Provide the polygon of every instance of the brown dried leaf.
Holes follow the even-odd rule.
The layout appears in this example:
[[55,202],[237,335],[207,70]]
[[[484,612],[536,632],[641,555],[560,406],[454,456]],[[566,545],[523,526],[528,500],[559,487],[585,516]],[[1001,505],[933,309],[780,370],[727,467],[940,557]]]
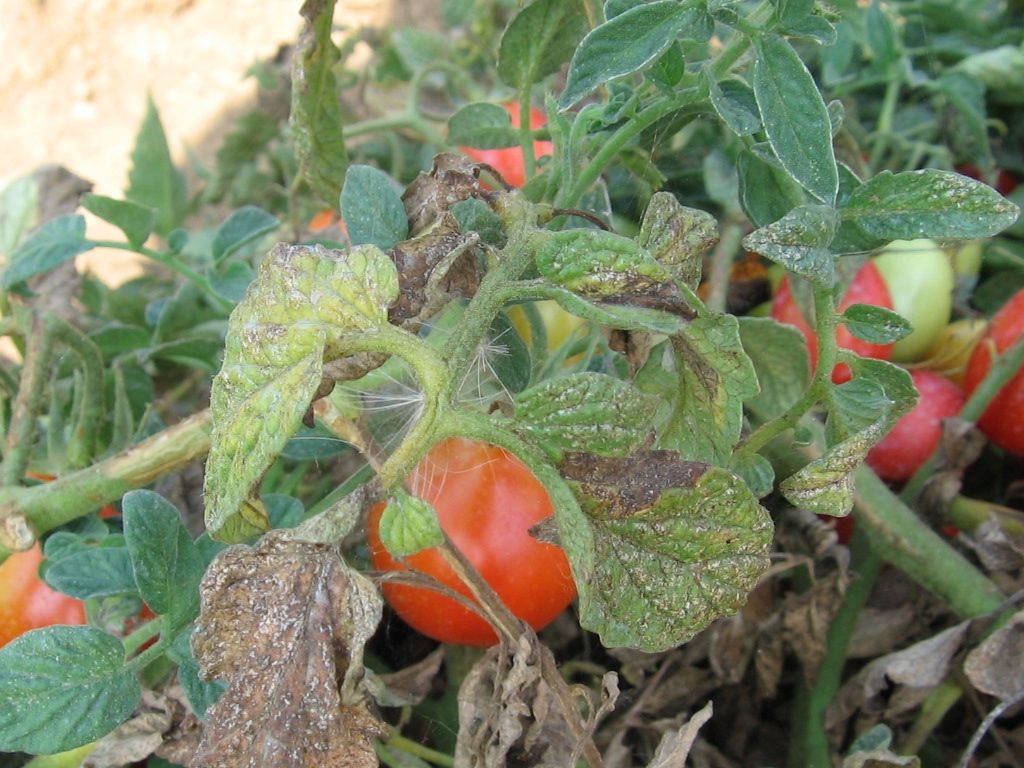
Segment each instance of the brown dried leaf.
[[141,705],[135,715],[99,741],[95,748],[82,763],[82,768],[115,768],[144,760],[161,746],[164,740],[164,735],[171,728],[173,719],[172,703],[164,697],[150,691],[145,691]]
[[920,760],[915,756],[903,756],[897,755],[887,750],[872,750],[854,753],[843,760],[842,768],[920,768]]
[[1010,535],[998,520],[993,516],[978,527],[971,537],[963,537],[963,543],[974,551],[986,569],[993,572],[1012,572],[1024,567],[1024,537]]
[[464,155],[449,153],[435,155],[433,166],[429,173],[421,173],[407,188],[402,198],[409,220],[410,234],[415,237],[436,221],[456,203],[470,198],[487,199],[493,194],[482,189],[479,180],[479,166]]
[[[543,668],[546,659],[541,655],[551,653],[530,633],[523,633],[513,647],[503,643],[490,649],[474,666],[461,685],[458,696],[459,728],[455,757],[455,768],[503,768],[507,766],[574,765],[580,745],[573,731],[589,734],[599,717],[613,705],[618,692],[612,676],[606,676],[604,702],[596,709],[590,701],[592,716],[588,723],[569,726],[556,695],[545,679]],[[550,656],[546,660],[552,668],[554,663]]]
[[1013,700],[1024,694],[1024,611],[1021,611],[969,653],[965,662],[964,670],[971,682],[978,690],[1007,702]]
[[666,733],[663,737],[648,768],[676,768],[683,766],[696,739],[699,730],[711,717],[714,709],[710,700],[701,710],[696,713],[677,731]]
[[230,688],[208,712],[200,748],[188,763],[189,768],[297,768],[305,767],[359,768],[377,765],[372,739],[385,733],[382,724],[367,710],[363,689],[362,649],[380,621],[382,603],[377,591],[366,578],[348,567],[332,546],[289,540],[285,532],[269,532],[254,547],[234,546],[219,554],[201,583],[202,609],[192,642],[203,676],[227,680]]
[[393,673],[377,675],[370,673],[366,679],[366,685],[373,698],[380,706],[391,707],[413,706],[421,702],[430,692],[434,680],[437,676],[445,656],[445,648],[440,646],[420,661]]
[[801,663],[809,681],[816,680],[817,669],[825,655],[828,628],[842,601],[847,579],[844,573],[834,572],[817,580],[808,591],[790,596],[784,609],[782,620],[784,640],[793,648]]

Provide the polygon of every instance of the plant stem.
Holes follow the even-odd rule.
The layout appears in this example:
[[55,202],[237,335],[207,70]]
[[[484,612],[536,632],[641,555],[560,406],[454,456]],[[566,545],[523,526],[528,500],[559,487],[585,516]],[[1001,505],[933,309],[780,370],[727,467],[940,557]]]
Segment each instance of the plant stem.
[[38,313],[33,313],[28,317],[29,327],[25,360],[17,395],[13,404],[2,466],[0,470],[0,485],[11,486],[18,484],[25,472],[33,443],[38,417],[42,409],[46,388],[47,371],[53,352],[53,334],[46,319]]
[[706,304],[713,312],[725,312],[727,308],[727,298],[730,273],[734,258],[739,249],[743,234],[739,218],[730,216],[725,221],[721,232],[720,239],[713,252],[710,261],[711,265],[708,281],[709,289]]
[[[209,451],[211,422],[209,410],[204,410],[117,454],[87,468],[65,475],[50,483],[29,487],[0,487],[0,519],[22,515],[28,519],[37,536],[119,499],[129,490],[146,486],[161,476],[187,465]],[[0,562],[12,553],[0,546]]]
[[448,754],[431,749],[403,736],[396,730],[391,730],[386,743],[390,746],[403,752],[444,768],[450,768],[454,766],[454,758]]

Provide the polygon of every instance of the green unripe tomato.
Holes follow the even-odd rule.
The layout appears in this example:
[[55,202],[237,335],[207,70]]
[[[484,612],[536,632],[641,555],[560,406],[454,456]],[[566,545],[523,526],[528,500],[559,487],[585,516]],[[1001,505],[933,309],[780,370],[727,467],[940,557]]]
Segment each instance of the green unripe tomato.
[[894,345],[891,359],[900,362],[912,362],[921,359],[949,321],[952,312],[955,278],[950,256],[931,239],[908,240],[893,241],[873,259],[890,291],[895,311],[911,322],[914,331]]

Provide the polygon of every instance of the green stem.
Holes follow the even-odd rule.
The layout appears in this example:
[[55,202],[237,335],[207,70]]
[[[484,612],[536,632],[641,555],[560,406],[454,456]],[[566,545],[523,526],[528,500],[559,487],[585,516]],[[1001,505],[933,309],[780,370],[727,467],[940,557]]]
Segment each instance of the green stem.
[[[991,402],[1007,383],[1016,376],[1024,363],[1024,336],[1021,336],[996,359],[987,374],[962,407],[958,415],[960,419],[973,423],[978,421]],[[907,483],[901,495],[909,503],[914,503],[927,482],[936,471],[938,458],[935,452],[929,459],[914,475]]]
[[728,217],[724,223],[721,232],[720,239],[713,252],[710,260],[711,266],[708,281],[709,289],[706,304],[712,311],[721,313],[726,311],[730,272],[734,259],[735,254],[739,251],[743,233],[740,218]]
[[523,153],[525,178],[529,179],[533,177],[536,171],[536,158],[533,146],[533,137],[530,124],[531,96],[531,89],[528,85],[521,90],[519,103],[520,113],[519,138]]
[[675,98],[663,97],[657,100],[616,131],[599,150],[590,162],[575,179],[572,185],[565,193],[556,196],[556,207],[569,208],[574,207],[626,145],[653,124],[667,116],[679,111],[689,104],[694,98],[692,94],[679,94]]
[[137,253],[159,263],[193,283],[202,290],[213,303],[216,308],[223,312],[228,313],[234,308],[234,304],[217,293],[212,284],[206,276],[196,271],[176,257],[173,253],[157,251],[143,246],[137,247],[118,241],[93,240],[96,247],[101,247]]
[[883,559],[894,564],[914,580],[941,599],[962,619],[985,615],[999,609],[1005,598],[1003,592],[955,549],[929,527],[868,468],[863,465],[855,471],[858,526],[866,526],[873,545]]
[[164,626],[162,617],[159,617],[148,620],[123,639],[126,657],[130,657],[134,654],[144,645],[150,640],[158,635],[162,632]]
[[[742,56],[748,51],[752,44],[751,38],[747,34],[738,33],[733,35],[722,49],[711,66],[711,73],[716,81],[729,73]],[[746,19],[746,24],[750,26],[758,26],[769,20],[774,12],[774,4],[768,0],[762,0],[761,4],[756,7]]]
[[67,453],[68,464],[70,468],[76,469],[86,466],[92,459],[97,446],[97,436],[104,409],[104,367],[102,355],[99,349],[86,335],[63,320],[55,317],[51,320],[55,340],[59,340],[77,356],[81,364],[82,375],[81,384],[81,407],[77,415]]
[[393,729],[389,734],[386,744],[408,754],[444,768],[452,768],[455,764],[453,757],[445,753],[437,751],[405,737]]
[[23,476],[29,460],[36,430],[38,417],[42,410],[47,389],[46,384],[49,365],[53,352],[53,333],[47,320],[36,312],[29,316],[30,329],[28,333],[25,360],[17,395],[14,401],[4,455],[4,461],[0,471],[0,484],[7,486],[17,485]]
[[[185,466],[209,452],[211,421],[209,411],[205,410],[117,454],[87,468],[65,475],[50,483],[29,487],[0,487],[0,520],[9,516],[24,515],[38,535],[120,499],[127,491],[146,486],[165,474]],[[12,552],[0,546],[0,563]]]

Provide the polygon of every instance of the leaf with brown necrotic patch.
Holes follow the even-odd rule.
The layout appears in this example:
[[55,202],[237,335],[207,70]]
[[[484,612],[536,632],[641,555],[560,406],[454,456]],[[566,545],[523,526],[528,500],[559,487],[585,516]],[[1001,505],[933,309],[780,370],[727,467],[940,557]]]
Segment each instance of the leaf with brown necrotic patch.
[[674,451],[644,450],[623,458],[604,458],[582,453],[570,453],[558,467],[576,494],[593,530],[596,555],[593,576],[579,586],[581,624],[600,635],[605,646],[627,646],[649,651],[663,650],[686,641],[716,618],[740,610],[749,591],[768,566],[768,552],[772,537],[772,521],[746,485],[729,471],[697,462],[685,461]]
[[281,531],[268,534],[254,547],[234,546],[221,553],[209,569],[201,585],[202,610],[193,639],[194,650],[204,676],[227,680],[230,688],[209,711],[200,747],[189,763],[189,768],[359,768],[377,765],[372,739],[383,734],[383,725],[367,710],[362,689],[362,649],[380,621],[382,603],[372,583],[348,567],[331,546],[288,540]]

